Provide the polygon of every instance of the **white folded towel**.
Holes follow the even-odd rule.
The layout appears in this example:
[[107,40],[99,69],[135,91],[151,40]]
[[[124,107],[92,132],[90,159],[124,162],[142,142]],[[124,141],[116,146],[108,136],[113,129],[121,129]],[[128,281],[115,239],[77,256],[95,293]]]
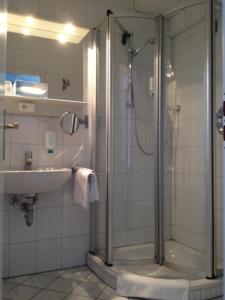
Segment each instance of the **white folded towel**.
[[97,179],[96,175],[94,171],[86,168],[78,168],[75,174],[74,185],[74,190],[73,194],[75,202],[80,205],[84,208],[88,209],[89,207],[89,203],[96,202],[94,201],[99,201],[99,195]]
[[176,279],[171,280],[156,278],[152,278],[144,276],[140,276],[135,274],[129,273],[124,273],[117,276],[117,291],[118,295],[126,297],[134,297],[148,299],[152,299],[175,300],[188,300],[189,292],[189,281],[181,279],[175,280]]

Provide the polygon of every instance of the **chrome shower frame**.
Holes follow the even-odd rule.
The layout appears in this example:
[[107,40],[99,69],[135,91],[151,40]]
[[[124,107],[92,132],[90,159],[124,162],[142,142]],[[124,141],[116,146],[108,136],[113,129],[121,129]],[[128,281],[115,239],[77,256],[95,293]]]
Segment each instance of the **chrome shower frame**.
[[[206,62],[206,105],[205,138],[206,142],[205,153],[206,171],[205,194],[208,209],[206,217],[208,221],[207,224],[207,243],[206,247],[207,267],[206,273],[208,278],[212,279],[221,273],[216,268],[216,262],[215,207],[215,136],[216,128],[211,124],[215,124],[214,90],[215,78],[214,73],[215,63],[213,59],[215,34],[213,29],[215,17],[214,4],[216,3],[212,0],[207,0],[205,4],[202,0],[195,4],[196,5],[205,5],[206,9],[207,39]],[[163,107],[165,100],[165,94],[164,77],[165,73],[164,66],[164,26],[166,18],[183,10],[194,5],[184,5],[169,11],[166,15],[161,15],[156,18],[150,17],[147,19],[155,20],[157,25],[156,38],[155,73],[155,113],[156,119],[155,138],[155,156],[156,160],[155,175],[155,206],[157,219],[155,223],[155,261],[159,264],[164,264],[164,245],[165,241],[164,234],[164,155],[163,151],[164,145],[164,139],[163,118],[164,114]],[[113,205],[113,125],[113,100],[114,56],[115,47],[114,34],[114,27],[116,23],[123,33],[125,29],[119,22],[110,11],[108,11],[107,18],[106,47],[106,81],[105,85],[106,91],[106,164],[107,192],[106,199],[106,250],[105,263],[110,266],[113,264]],[[91,252],[96,254],[96,245],[94,234],[96,237],[96,214],[93,208],[92,213],[92,225],[91,236]],[[93,30],[93,45],[97,45],[96,38],[96,32]],[[93,168],[95,165],[96,151],[94,148],[93,153]],[[96,137],[96,124],[93,127],[93,136]],[[96,108],[97,95],[93,97]],[[96,116],[93,116],[93,122],[96,122]]]
[[155,215],[156,219],[155,226],[155,262],[161,265],[163,265],[165,258],[165,232],[164,234],[165,229],[164,220],[165,220],[164,209],[164,114],[165,92],[165,51],[164,47],[165,39],[165,19],[163,15],[160,15],[156,20],[156,38],[155,61],[155,98],[154,96],[155,108],[154,113],[156,121],[155,122],[155,132],[154,130],[155,138],[155,169],[154,171],[155,201],[154,205],[155,209]]
[[216,158],[216,138],[215,134],[216,126],[216,104],[214,100],[215,98],[215,6],[213,0],[207,0],[206,5],[206,75],[206,87],[205,128],[205,168],[206,172],[205,177],[205,194],[206,200],[208,225],[207,232],[208,232],[207,239],[207,277],[212,280],[216,275],[216,230],[215,226],[216,214],[216,172],[215,168]]

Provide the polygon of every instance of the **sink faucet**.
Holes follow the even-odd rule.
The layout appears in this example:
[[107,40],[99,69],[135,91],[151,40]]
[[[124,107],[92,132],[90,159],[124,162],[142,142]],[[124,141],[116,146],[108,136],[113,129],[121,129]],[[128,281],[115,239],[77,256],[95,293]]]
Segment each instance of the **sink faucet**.
[[31,170],[32,166],[32,152],[30,151],[26,151],[25,154],[25,164],[24,169],[27,170]]

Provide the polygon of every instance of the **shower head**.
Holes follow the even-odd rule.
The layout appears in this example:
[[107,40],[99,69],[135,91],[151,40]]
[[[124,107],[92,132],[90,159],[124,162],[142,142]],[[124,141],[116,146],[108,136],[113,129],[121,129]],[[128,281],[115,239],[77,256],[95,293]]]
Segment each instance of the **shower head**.
[[127,44],[127,40],[131,37],[131,33],[130,33],[127,31],[125,31],[122,35],[122,45],[126,45]]
[[129,51],[131,53],[132,57],[134,57],[138,55],[139,53],[140,52],[149,44],[153,45],[155,43],[155,39],[153,38],[146,40],[143,45],[142,45],[136,49],[130,48]]

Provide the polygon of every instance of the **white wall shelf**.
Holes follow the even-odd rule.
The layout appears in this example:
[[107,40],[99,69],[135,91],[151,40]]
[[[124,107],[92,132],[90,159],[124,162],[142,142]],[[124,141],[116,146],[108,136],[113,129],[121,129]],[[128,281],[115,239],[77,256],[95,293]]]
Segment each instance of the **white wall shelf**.
[[[69,100],[45,98],[38,98],[23,96],[16,96],[6,95],[0,97],[4,97],[5,103],[5,108],[7,113],[19,114],[26,115],[32,115],[45,116],[58,117],[66,111],[71,111],[77,113],[81,118],[84,113],[84,108],[87,104],[87,102]],[[20,110],[20,103],[30,103],[35,104],[35,112],[25,112]]]

